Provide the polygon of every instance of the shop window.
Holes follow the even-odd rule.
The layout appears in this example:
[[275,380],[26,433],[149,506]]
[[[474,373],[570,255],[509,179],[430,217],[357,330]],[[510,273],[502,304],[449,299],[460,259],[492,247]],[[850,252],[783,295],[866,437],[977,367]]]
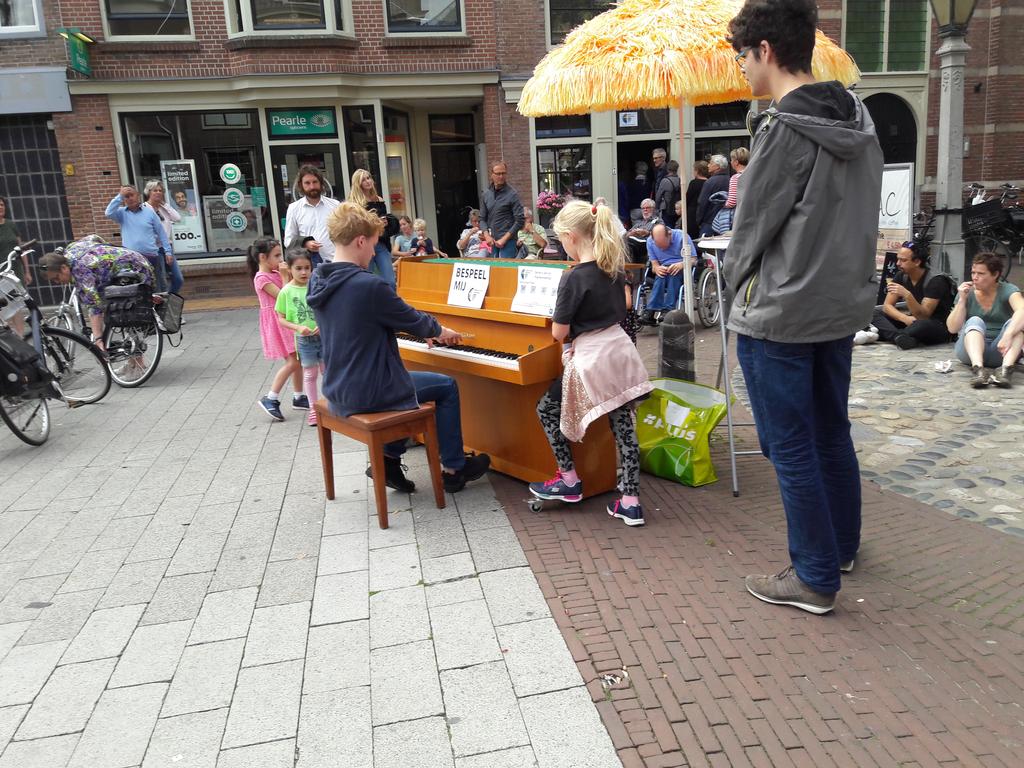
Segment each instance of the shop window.
[[[538,177],[538,188],[540,192],[551,191],[566,199],[571,197],[592,200],[592,174],[591,147],[587,145],[577,146],[539,147],[537,151]],[[541,224],[547,227],[557,211],[538,210],[537,215]]]
[[696,131],[709,130],[746,130],[746,118],[749,111],[749,101],[737,101],[724,104],[701,106],[694,108],[694,122]]
[[44,33],[41,0],[0,0],[0,37],[34,36]]
[[548,0],[550,39],[550,45],[559,45],[572,29],[608,9],[612,4],[614,0]]
[[349,172],[353,173],[357,168],[367,170],[373,177],[378,191],[382,189],[379,170],[380,168],[375,117],[373,105],[342,107],[345,130],[345,138],[349,164]]
[[462,32],[462,0],[385,0],[388,33],[457,32]]
[[453,114],[451,115],[431,115],[429,119],[430,129],[430,144],[459,143],[474,143],[474,135],[473,114]]
[[[168,204],[176,206],[183,220],[173,228],[175,253],[179,258],[196,258],[211,254],[242,253],[256,238],[272,232],[268,199],[268,181],[263,162],[262,139],[254,111],[130,114],[122,116],[123,136],[132,182],[141,188],[150,179],[164,179]],[[230,189],[237,189],[237,198],[224,194]]]
[[930,29],[928,5],[925,1],[893,0],[861,0],[855,3],[848,3],[845,18],[845,47],[863,72],[917,72],[926,70],[927,41]]
[[618,135],[629,135],[651,133],[667,133],[669,129],[669,109],[638,109],[636,110],[624,110],[616,113],[616,129]]
[[708,160],[712,156],[717,154],[729,158],[731,151],[737,148],[744,147],[749,149],[751,138],[749,134],[744,133],[743,135],[735,136],[711,137],[706,138],[696,137],[695,142],[695,160]]
[[192,34],[188,4],[188,0],[106,0],[107,27],[111,36],[188,36]]
[[569,116],[539,117],[535,119],[535,131],[537,139],[554,138],[581,137],[590,136],[591,131],[590,124],[590,115],[571,115]]
[[345,27],[345,19],[350,7],[349,0],[234,0],[229,13],[229,28],[231,33],[258,33],[275,34],[303,32],[333,33],[343,31]]

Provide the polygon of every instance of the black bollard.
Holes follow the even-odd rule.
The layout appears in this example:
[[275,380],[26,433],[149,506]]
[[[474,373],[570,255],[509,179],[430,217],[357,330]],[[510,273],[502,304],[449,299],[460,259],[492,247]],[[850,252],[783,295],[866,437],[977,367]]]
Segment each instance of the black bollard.
[[658,376],[686,380],[692,382],[696,381],[694,352],[695,336],[694,327],[684,309],[676,309],[665,314],[659,329],[660,344],[659,351]]

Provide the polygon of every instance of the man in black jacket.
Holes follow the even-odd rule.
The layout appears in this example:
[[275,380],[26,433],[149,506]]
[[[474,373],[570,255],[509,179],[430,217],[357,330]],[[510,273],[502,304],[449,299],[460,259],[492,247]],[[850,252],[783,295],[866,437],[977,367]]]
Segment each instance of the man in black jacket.
[[722,206],[723,202],[716,202],[709,199],[714,193],[723,192],[728,193],[730,175],[729,170],[729,162],[723,155],[713,155],[708,163],[710,176],[704,184],[699,195],[696,218],[698,223],[698,234],[702,236],[713,234],[712,225],[715,217]]
[[[373,212],[353,202],[342,202],[327,218],[327,230],[335,249],[333,261],[319,266],[308,284],[307,303],[313,310],[321,336],[324,360],[323,393],[334,413],[343,416],[360,413],[416,409],[420,401],[434,402],[445,491],[455,493],[487,471],[491,459],[485,454],[466,456],[463,449],[458,385],[451,377],[433,372],[407,371],[400,357],[395,334],[399,330],[427,340],[427,344],[457,344],[462,338],[457,332],[441,326],[436,319],[407,305],[389,284],[367,271],[385,223]],[[399,459],[406,448],[404,440],[384,446],[387,486],[407,493],[416,487],[404,476]]]

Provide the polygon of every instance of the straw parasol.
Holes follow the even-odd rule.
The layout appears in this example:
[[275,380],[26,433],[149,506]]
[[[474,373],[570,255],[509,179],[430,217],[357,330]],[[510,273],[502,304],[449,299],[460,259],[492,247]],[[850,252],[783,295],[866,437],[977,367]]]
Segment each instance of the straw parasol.
[[[752,99],[754,95],[734,58],[735,52],[726,40],[729,21],[740,11],[744,0],[626,0],[572,30],[561,45],[550,51],[537,66],[523,90],[517,109],[525,116],[561,115],[630,108],[678,107],[681,102],[702,105]],[[861,78],[853,58],[818,30],[812,65],[813,73],[818,80],[838,80],[848,87]]]
[[[621,109],[675,107],[680,109],[680,148],[683,144],[683,113],[686,102],[696,106],[746,100],[767,94],[753,95],[727,39],[729,21],[738,14],[745,0],[625,0],[572,30],[563,43],[545,55],[524,87],[517,108],[526,117],[577,114]],[[860,79],[860,72],[851,56],[818,30],[812,61],[812,72],[817,80],[838,80],[848,87]],[[686,268],[684,297],[687,314],[693,320],[692,278]],[[685,206],[681,228],[686,229]]]

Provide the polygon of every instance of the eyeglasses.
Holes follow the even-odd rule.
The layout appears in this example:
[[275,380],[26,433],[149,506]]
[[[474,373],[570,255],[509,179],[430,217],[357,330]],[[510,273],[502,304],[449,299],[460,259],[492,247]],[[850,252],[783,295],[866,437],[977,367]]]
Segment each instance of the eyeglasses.
[[740,50],[734,57],[735,62],[741,65],[744,63],[745,58],[752,49],[753,48],[748,46]]

